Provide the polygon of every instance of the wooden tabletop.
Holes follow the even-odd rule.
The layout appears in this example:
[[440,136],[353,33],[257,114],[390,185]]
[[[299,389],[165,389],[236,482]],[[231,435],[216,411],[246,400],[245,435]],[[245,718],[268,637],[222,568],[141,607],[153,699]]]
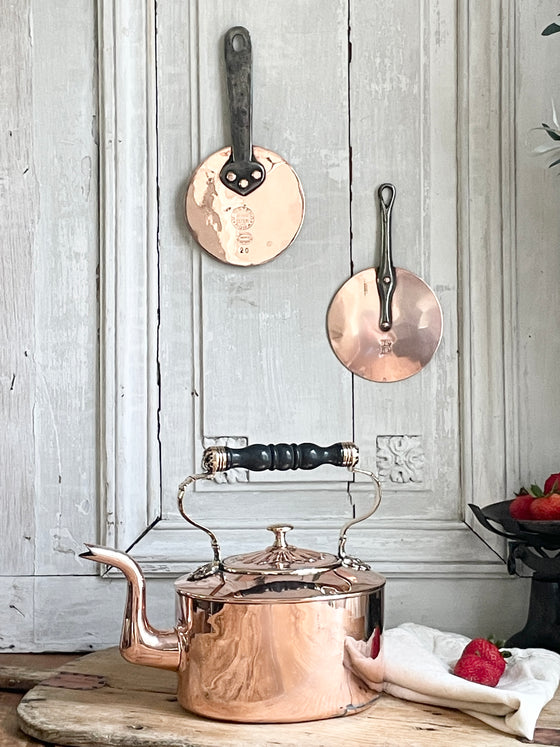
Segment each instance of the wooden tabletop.
[[18,729],[16,709],[24,694],[29,688],[35,685],[41,672],[56,670],[64,666],[69,662],[77,658],[77,654],[19,654],[1,653],[0,658],[0,747],[29,747],[44,744],[28,737]]
[[[277,745],[287,747],[360,747],[447,746],[450,742],[488,747],[518,746],[524,740],[501,733],[474,718],[455,710],[412,703],[384,695],[368,710],[349,717],[296,724],[233,724],[201,718],[186,712],[178,704],[175,697],[176,674],[128,664],[120,657],[116,648],[77,658],[58,655],[0,655],[0,687],[13,687],[21,677],[21,688],[52,677],[52,667],[87,676],[85,681],[76,685],[95,689],[73,689],[72,676],[60,686],[41,684],[36,686],[21,700],[22,694],[0,691],[0,747],[28,747],[39,744],[72,745],[76,747],[97,747],[111,745],[138,747],[236,747]],[[560,693],[542,711],[533,745],[560,745]],[[20,699],[19,722],[27,734],[17,729],[16,706]],[[102,675],[105,684],[100,688],[96,678],[88,675]]]

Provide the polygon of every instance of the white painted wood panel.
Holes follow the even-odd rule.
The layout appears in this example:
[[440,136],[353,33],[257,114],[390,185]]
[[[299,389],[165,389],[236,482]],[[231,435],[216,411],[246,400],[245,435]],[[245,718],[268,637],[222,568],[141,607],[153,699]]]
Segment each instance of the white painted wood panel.
[[[201,337],[201,421],[198,426],[202,436],[246,436],[250,442],[315,441],[326,443],[351,439],[351,383],[330,352],[324,334],[326,310],[333,281],[347,271],[346,247],[349,239],[348,97],[346,3],[340,0],[329,0],[320,4],[291,0],[282,4],[258,1],[238,3],[208,2],[199,5],[199,75],[206,85],[200,92],[199,141],[203,158],[229,141],[227,109],[224,96],[223,35],[232,24],[246,25],[253,38],[254,142],[281,154],[292,166],[301,180],[306,198],[306,216],[298,239],[274,261],[254,268],[232,268],[201,254],[201,293],[197,321]],[[253,475],[252,482],[303,481],[308,475]]]
[[166,521],[168,513],[175,511],[177,486],[187,475],[197,471],[194,424],[202,387],[198,368],[193,365],[199,354],[199,340],[194,332],[193,317],[198,304],[199,256],[192,243],[186,222],[184,200],[191,171],[200,158],[198,138],[198,112],[200,89],[205,90],[205,82],[199,80],[197,61],[199,41],[198,22],[198,2],[178,3],[159,4],[157,27],[157,50],[158,58],[157,79],[160,96],[158,111],[159,246],[159,279],[160,311],[159,352],[160,394],[163,405],[160,409],[160,440],[162,465],[161,486],[163,506],[162,515]]
[[[259,142],[260,110],[274,109],[283,94],[284,79],[290,80],[291,116],[305,132],[310,117],[307,102],[319,96],[312,112],[329,109],[327,141],[349,160],[352,147],[352,179],[342,158],[338,190],[330,196],[334,208],[327,213],[337,226],[346,215],[346,231],[322,243],[329,273],[322,277],[314,269],[305,293],[297,282],[289,282],[284,264],[298,262],[296,277],[309,278],[298,247],[325,230],[324,214],[309,209],[299,240],[271,264],[256,268],[231,268],[206,256],[190,239],[184,248],[172,241],[169,252],[161,255],[165,274],[176,245],[179,254],[191,249],[193,265],[191,290],[185,277],[181,297],[193,301],[192,408],[193,450],[199,457],[206,438],[241,437],[250,441],[313,439],[277,409],[292,401],[296,416],[325,434],[324,441],[345,437],[336,431],[340,411],[330,406],[332,391],[345,415],[352,418],[355,441],[361,446],[364,463],[374,466],[380,450],[378,439],[405,435],[416,441],[422,460],[420,479],[402,485],[386,482],[386,497],[378,516],[390,522],[378,528],[373,524],[355,531],[366,552],[373,556],[378,545],[391,547],[390,520],[421,518],[442,521],[442,534],[428,533],[415,521],[408,529],[419,544],[442,537],[436,552],[423,567],[431,572],[471,553],[471,538],[466,528],[448,545],[444,534],[462,516],[468,492],[461,490],[460,439],[471,420],[459,421],[458,315],[472,311],[459,294],[457,132],[466,120],[457,116],[461,95],[473,96],[473,112],[481,80],[475,75],[479,67],[499,87],[502,47],[490,54],[495,40],[481,31],[488,20],[501,21],[501,6],[496,2],[484,10],[464,6],[458,16],[453,2],[417,3],[412,21],[409,3],[392,2],[390,13],[380,14],[376,4],[334,4],[338,13],[320,14],[314,27],[322,29],[323,46],[336,52],[330,73],[328,105],[318,81],[325,66],[305,27],[310,4],[299,4],[290,10],[292,32],[282,41],[282,49],[260,61],[258,39],[266,35],[266,25],[250,2],[234,10],[220,3],[190,3],[182,19],[190,23],[189,44],[182,43],[181,64],[188,64],[191,77],[181,76],[175,61],[177,16],[161,9],[158,22],[161,69],[174,69],[172,96],[159,87],[161,117],[171,117],[170,144],[160,138],[162,162],[184,142],[174,111],[182,112],[190,127],[192,166],[228,139],[220,42],[226,29],[235,23],[246,23],[254,34],[254,79],[268,82],[263,91],[255,81],[255,142]],[[383,180],[398,182],[394,246],[403,246],[402,265],[416,270],[433,283],[444,307],[445,339],[429,368],[409,381],[385,386],[352,378],[329,351],[323,320],[332,294],[350,272],[372,264],[377,257],[375,189]],[[261,542],[258,523],[244,517],[263,517],[263,524],[282,516],[302,522],[303,537],[311,539],[320,526],[324,540],[326,529],[333,536],[352,508],[343,483],[338,492],[323,489],[321,471],[309,475],[250,475],[248,481],[198,486],[189,500],[195,516],[202,520],[205,513],[214,528],[222,530],[225,546],[237,551]],[[203,560],[207,540],[189,529],[182,533],[175,508],[175,484],[166,484],[166,459],[163,462],[164,520],[135,547],[145,557],[161,563],[163,571],[176,552],[183,562]],[[166,343],[167,338],[180,342],[175,354],[185,365],[188,359],[190,337],[181,345],[173,307],[161,317],[160,337],[168,366],[174,349]],[[297,141],[281,116],[272,142],[261,141],[286,155],[299,172]],[[501,140],[467,142],[477,158],[499,163]],[[169,383],[162,368],[162,414],[166,412],[166,395],[189,409],[185,389]],[[315,399],[303,396],[295,380],[310,384],[323,404],[329,427],[315,417]],[[173,188],[159,190],[181,200],[182,165],[169,160]],[[296,333],[301,313],[312,314],[316,326],[303,335]],[[310,172],[311,194],[321,193],[325,168]],[[476,386],[476,413],[484,413],[486,385]],[[368,487],[359,484],[353,492],[358,509],[367,500]],[[402,544],[394,548],[394,563],[418,562],[407,556]],[[487,320],[480,314],[482,329],[488,321],[503,335],[503,313]],[[461,256],[480,258],[477,242],[463,246]],[[493,127],[502,132],[499,107],[487,111]],[[281,320],[276,312],[277,298],[292,298]],[[501,239],[496,235],[491,250],[500,259]],[[343,113],[338,130],[333,129],[332,112]],[[303,76],[292,60],[309,60]],[[462,164],[461,178],[470,179],[469,163]],[[458,63],[466,82],[457,88]],[[282,503],[270,510],[267,495]],[[311,165],[317,169],[316,149],[311,150]],[[489,550],[485,562],[500,564]],[[277,335],[289,333],[286,349]],[[504,430],[495,437],[504,449]],[[162,428],[164,444],[174,439]],[[491,299],[493,286],[482,287]],[[335,369],[339,384],[328,378]],[[314,125],[314,141],[322,136]],[[185,417],[185,428],[191,428],[191,418]],[[341,480],[331,469],[329,479]],[[166,245],[163,226],[159,238]]]
[[99,65],[100,81],[99,100],[101,225],[99,297],[100,311],[100,382],[99,413],[100,428],[99,481],[103,538],[106,543],[127,547],[155,521],[160,512],[159,445],[159,399],[157,363],[159,291],[158,286],[158,255],[155,27],[154,6],[122,0],[116,2],[100,0],[98,4]]
[[560,222],[558,218],[558,168],[548,169],[546,165],[555,159],[531,156],[532,149],[538,145],[551,144],[552,140],[543,132],[530,132],[543,123],[552,124],[552,102],[560,110],[560,93],[555,65],[560,53],[560,34],[542,37],[541,31],[551,23],[558,22],[558,5],[546,0],[539,0],[534,3],[520,2],[517,29],[518,52],[515,69],[517,92],[516,120],[516,147],[517,155],[516,190],[517,240],[514,257],[518,270],[516,289],[518,301],[518,374],[520,391],[518,417],[520,433],[520,473],[523,480],[542,484],[549,474],[558,471],[560,462],[558,445],[560,441],[560,388],[557,362],[560,358],[560,317],[559,276]]
[[3,364],[2,411],[7,420],[2,471],[6,541],[2,543],[2,573],[79,573],[76,555],[84,531],[95,532],[97,523],[96,486],[96,275],[97,257],[96,122],[93,9],[89,3],[49,3],[8,4],[2,16],[5,62],[2,120],[5,136],[2,161],[3,227]]
[[[0,52],[3,74],[0,79],[0,100],[11,105],[1,108],[2,136],[0,143],[0,200],[3,234],[0,250],[0,281],[2,292],[0,299],[0,347],[2,358],[0,401],[3,424],[0,437],[0,451],[3,463],[0,472],[0,492],[3,509],[2,530],[3,540],[0,544],[0,567],[5,574],[29,574],[33,572],[34,550],[35,545],[34,488],[35,457],[33,431],[33,415],[35,382],[32,357],[34,330],[33,244],[38,212],[37,180],[32,155],[32,102],[31,97],[32,51],[28,33],[29,23],[29,4],[24,2],[9,6],[0,16],[0,33],[4,40]],[[15,58],[20,62],[16,67],[12,62]]]
[[[153,553],[165,564],[172,552],[203,560],[206,547],[196,535],[186,543],[178,533],[165,558],[158,554],[158,534],[171,522],[181,522],[176,510],[176,486],[188,473],[197,470],[203,446],[216,437],[242,437],[255,442],[314,440],[323,443],[352,438],[351,383],[325,344],[324,323],[332,277],[347,271],[345,255],[332,252],[348,242],[348,141],[346,41],[346,4],[337,0],[324,4],[312,28],[308,27],[309,4],[293,2],[286,6],[248,2],[234,6],[219,2],[161,6],[158,10],[158,56],[160,73],[169,84],[158,86],[160,151],[159,182],[162,209],[160,226],[161,296],[160,335],[162,479],[164,521],[141,541],[142,552]],[[253,38],[254,141],[279,153],[294,167],[308,195],[304,225],[298,239],[278,258],[262,267],[234,268],[207,256],[188,234],[182,213],[186,183],[200,160],[230,141],[223,59],[223,34],[232,25],[246,24]],[[223,485],[217,492],[202,485],[196,504],[227,525],[232,503],[243,526],[258,514],[266,525],[280,512],[285,520],[309,520],[322,512],[316,493],[306,493],[308,506],[291,496],[300,496],[305,481],[318,479],[302,474],[252,475],[248,484]],[[340,486],[323,505],[324,515],[336,515],[339,525],[347,509],[346,472],[325,468],[319,479],[336,480]],[[330,81],[329,118],[324,117],[325,101],[321,90],[325,77]],[[287,498],[277,489],[287,481],[295,482]],[[286,32],[270,34],[272,16]],[[254,495],[253,482],[275,496]],[[176,35],[177,25],[190,29],[188,35]],[[301,60],[307,60],[303,76]]]
[[388,436],[411,436],[410,442],[390,451],[388,459],[404,464],[414,457],[419,467],[414,474],[405,469],[384,480],[385,500],[378,516],[457,520],[462,514],[459,472],[460,428],[458,407],[457,322],[458,302],[457,267],[457,52],[464,41],[457,25],[455,1],[409,3],[398,0],[384,4],[382,14],[377,4],[352,2],[350,17],[352,48],[351,81],[352,201],[353,256],[355,272],[379,263],[379,205],[377,188],[386,181],[395,184],[396,197],[393,209],[393,257],[395,265],[417,274],[432,287],[443,309],[444,331],[440,347],[424,370],[400,383],[378,384],[356,377],[354,385],[355,437],[369,462],[378,463],[383,453],[382,440]]
[[[36,644],[34,633],[35,618],[34,613],[34,578],[30,575],[26,576],[21,573],[13,576],[5,575],[0,576],[0,598],[2,602],[0,606],[0,651],[32,651]],[[2,569],[6,567],[3,562]]]
[[[461,400],[466,427],[463,436],[462,461],[465,494],[470,501],[483,505],[508,497],[508,489],[518,478],[518,447],[514,403],[518,398],[514,371],[516,311],[515,298],[511,296],[516,267],[507,256],[513,208],[510,160],[515,158],[510,129],[506,125],[515,107],[510,77],[514,46],[512,9],[509,4],[473,2],[461,8],[461,15],[468,30],[468,40],[460,66],[470,85],[461,87],[460,106],[465,115],[461,120],[459,158],[462,175],[459,192],[460,240],[469,252],[459,255],[463,309],[461,317],[461,359],[463,388]],[[471,514],[467,511],[464,518],[480,532]],[[483,530],[482,534],[491,542],[496,539]]]
[[45,4],[39,1],[31,3],[27,30],[33,61],[30,93],[32,110],[32,155],[36,181],[38,214],[32,250],[33,256],[35,323],[33,347],[30,351],[35,371],[33,430],[35,456],[34,507],[37,525],[35,567],[37,574],[78,574],[84,571],[76,555],[81,551],[84,533],[96,532],[99,513],[96,497],[97,483],[97,269],[98,265],[97,116],[95,55],[94,8],[85,0],[78,3],[67,0]]

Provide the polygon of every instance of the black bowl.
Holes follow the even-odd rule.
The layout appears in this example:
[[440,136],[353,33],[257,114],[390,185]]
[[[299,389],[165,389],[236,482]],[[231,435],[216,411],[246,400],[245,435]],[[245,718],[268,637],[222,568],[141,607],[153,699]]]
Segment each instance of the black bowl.
[[[534,546],[550,549],[560,549],[560,521],[518,520],[511,517],[509,510],[512,500],[498,502],[481,508],[471,503],[469,506],[481,524],[491,531],[512,540],[524,541]],[[499,531],[490,522],[500,525],[503,531]]]

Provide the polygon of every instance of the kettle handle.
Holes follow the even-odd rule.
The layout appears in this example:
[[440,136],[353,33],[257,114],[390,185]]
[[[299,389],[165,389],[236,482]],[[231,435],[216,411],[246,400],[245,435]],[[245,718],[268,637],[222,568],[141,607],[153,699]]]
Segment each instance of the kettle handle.
[[310,470],[326,464],[351,467],[357,463],[359,458],[358,448],[352,442],[338,442],[326,447],[322,447],[313,443],[289,444],[285,443],[273,444],[253,444],[245,447],[237,448],[218,446],[208,447],[204,452],[202,462],[204,469],[212,473],[220,472],[235,468],[243,468],[251,471],[278,470]]
[[381,488],[379,480],[371,471],[357,468],[360,453],[353,442],[338,442],[325,448],[312,443],[290,444],[253,444],[245,447],[235,448],[220,446],[207,447],[203,453],[202,464],[205,472],[189,476],[179,485],[177,498],[179,511],[184,519],[193,526],[205,532],[210,538],[214,557],[212,562],[205,567],[204,572],[218,572],[222,566],[219,543],[214,533],[209,529],[193,520],[186,512],[183,505],[186,488],[198,480],[210,480],[215,478],[216,474],[234,468],[244,468],[252,471],[300,469],[310,470],[325,464],[347,467],[350,472],[365,475],[371,478],[376,486],[376,494],[372,507],[364,514],[348,521],[340,530],[338,546],[338,555],[343,565],[359,568],[368,568],[358,559],[347,555],[345,548],[347,530],[352,526],[370,517],[377,509],[381,501]]

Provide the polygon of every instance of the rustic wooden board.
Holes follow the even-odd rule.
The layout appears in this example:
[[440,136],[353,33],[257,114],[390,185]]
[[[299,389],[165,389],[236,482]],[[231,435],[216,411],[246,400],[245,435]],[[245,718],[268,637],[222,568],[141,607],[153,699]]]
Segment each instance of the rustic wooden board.
[[22,694],[41,681],[56,672],[58,667],[65,667],[70,660],[77,657],[73,654],[14,654],[2,653],[0,657],[0,747],[31,747],[37,745],[36,741],[27,737],[18,729],[16,709],[22,697]]
[[26,692],[32,688],[56,673],[57,670],[49,669],[38,669],[21,666],[0,666],[0,690],[19,692]]
[[[94,690],[75,690],[38,685],[24,697],[18,708],[19,725],[25,733],[38,739],[76,747],[95,747],[113,745],[120,747],[152,747],[156,744],[166,747],[239,747],[247,745],[281,745],[297,747],[339,747],[343,745],[398,747],[402,745],[448,745],[452,739],[455,743],[503,747],[520,744],[518,739],[501,733],[458,711],[409,703],[385,695],[369,710],[351,717],[298,724],[276,724],[272,725],[230,724],[197,717],[184,711],[174,697],[176,678],[175,674],[126,664],[116,649],[110,649],[78,659],[63,668],[68,671],[99,674],[105,677],[107,686]],[[550,740],[533,744],[560,744],[559,735],[560,699],[555,699],[544,710],[540,721],[542,737]]]
[[0,692],[0,747],[31,747],[38,742],[27,737],[18,729],[17,722],[16,708],[21,696],[13,692]]

